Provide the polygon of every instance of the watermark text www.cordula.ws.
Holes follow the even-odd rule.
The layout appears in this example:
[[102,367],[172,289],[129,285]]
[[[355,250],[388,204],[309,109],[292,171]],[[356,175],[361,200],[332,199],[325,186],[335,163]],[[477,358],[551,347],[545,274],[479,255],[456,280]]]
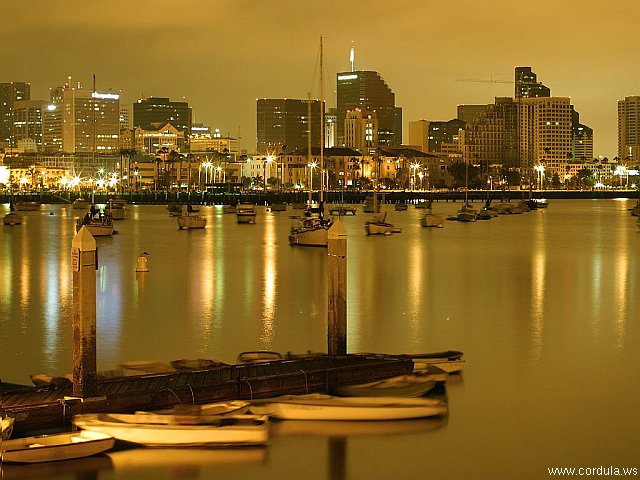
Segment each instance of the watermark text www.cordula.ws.
[[600,466],[595,467],[548,467],[547,469],[550,476],[600,476],[638,476],[638,467],[632,467]]

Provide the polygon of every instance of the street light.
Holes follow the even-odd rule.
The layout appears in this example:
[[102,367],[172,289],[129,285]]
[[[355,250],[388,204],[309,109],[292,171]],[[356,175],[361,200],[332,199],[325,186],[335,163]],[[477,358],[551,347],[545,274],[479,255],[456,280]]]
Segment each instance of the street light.
[[420,165],[419,163],[412,163],[411,162],[410,167],[413,171],[412,178],[413,190],[415,190],[416,184],[416,172]]
[[263,168],[264,174],[263,181],[264,191],[266,191],[266,170],[267,164],[269,165],[270,175],[271,173],[271,164],[272,164],[274,160],[272,156],[268,155],[265,160],[263,164]]
[[534,169],[537,173],[537,177],[539,178],[539,189],[542,190],[543,180],[544,173],[545,169],[544,165],[534,165]]
[[317,163],[314,161],[315,162],[308,163],[307,166],[309,167],[310,171],[309,187],[310,195],[312,194],[313,190],[313,170],[317,167]]

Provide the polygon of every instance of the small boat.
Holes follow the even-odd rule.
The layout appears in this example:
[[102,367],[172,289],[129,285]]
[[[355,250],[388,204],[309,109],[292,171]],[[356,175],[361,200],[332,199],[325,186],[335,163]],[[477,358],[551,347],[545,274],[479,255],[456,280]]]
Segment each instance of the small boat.
[[548,206],[548,200],[545,198],[538,198],[533,200],[536,204],[536,208],[540,209],[543,208],[547,208]]
[[333,215],[345,216],[347,214],[356,215],[357,209],[355,206],[349,205],[335,204],[337,205],[330,205],[328,208],[330,214]]
[[238,223],[255,224],[257,211],[256,213],[255,205],[251,204],[238,204],[236,208],[237,221]]
[[463,222],[475,222],[477,219],[477,211],[470,204],[466,203],[458,212],[456,216],[456,220]]
[[109,201],[105,209],[105,213],[110,215],[113,220],[120,220],[128,218],[129,215],[126,206],[127,201],[119,199],[115,199]]
[[60,377],[55,377],[51,375],[43,373],[39,373],[30,375],[31,380],[35,387],[52,386],[56,386],[65,387],[71,385],[72,379],[66,376]]
[[268,207],[271,212],[282,211],[286,211],[287,209],[287,204],[283,202],[279,202],[277,203],[273,203]]
[[21,224],[23,219],[23,215],[19,213],[15,212],[10,212],[3,217],[3,224],[5,225],[12,226]]
[[328,241],[328,231],[331,225],[331,219],[326,220],[320,217],[314,216],[309,216],[296,220],[290,228],[289,240],[289,244],[293,246],[312,246],[327,247]]
[[272,351],[245,351],[247,352],[242,352],[238,355],[237,360],[238,363],[258,363],[269,362],[283,359],[283,357],[280,353]]
[[[234,400],[224,402],[219,402],[195,405],[189,404],[183,404],[177,405],[170,409],[157,411],[143,412],[135,412],[139,414],[146,414],[149,421],[148,423],[170,423],[178,421],[185,416],[199,416],[199,423],[205,422],[207,416],[234,415],[238,415],[247,413],[250,404],[248,401]],[[172,420],[169,416],[180,417]],[[158,418],[153,421],[156,415]]]
[[115,443],[114,437],[104,433],[89,431],[81,431],[77,432],[45,435],[3,441],[1,446],[3,462],[26,463],[34,463],[67,460],[87,457],[101,453],[111,449]]
[[177,370],[201,370],[208,369],[221,368],[227,365],[227,364],[208,359],[196,358],[198,359],[188,359],[184,358],[182,359],[174,360],[170,362],[171,367]]
[[386,212],[383,216],[376,219],[372,221],[365,222],[365,230],[368,235],[383,235],[388,236],[394,233],[401,233],[401,228],[397,227],[390,223],[386,222]]
[[75,415],[71,421],[77,428],[110,435],[123,442],[151,447],[180,447],[195,446],[199,447],[216,446],[233,446],[266,445],[268,438],[268,417],[264,415],[213,415],[209,416],[195,415],[160,415],[143,412],[131,414],[110,414],[104,413]]
[[412,354],[411,356],[414,363],[414,372],[423,371],[429,368],[429,366],[435,366],[449,373],[459,372],[465,366],[465,361],[462,357],[463,353],[459,351],[443,351],[445,352],[440,352],[420,354]]
[[1,419],[0,420],[0,439],[5,440],[9,439],[12,433],[13,428],[15,420],[11,417],[6,417]]
[[176,216],[178,227],[180,230],[199,229],[204,229],[206,225],[206,217],[200,215],[185,213],[178,216]]
[[87,200],[86,200],[80,196],[79,198],[75,199],[72,205],[72,208],[78,210],[86,210],[90,207],[91,203]]
[[113,221],[110,215],[99,212],[94,215],[88,213],[82,218],[76,219],[76,233],[85,225],[93,237],[100,236],[110,236],[114,234]]
[[411,419],[442,415],[447,414],[447,405],[439,399],[422,398],[388,397],[384,396],[374,397],[338,397],[322,394],[308,394],[306,395],[289,395],[268,399],[251,401],[250,411],[256,414],[262,414],[284,420],[356,420],[360,421],[371,420],[392,420]]
[[344,397],[375,397],[379,396],[394,397],[418,397],[424,395],[436,385],[436,382],[429,379],[424,376],[408,374],[361,384],[336,386],[331,389],[331,394]]
[[405,211],[408,209],[408,205],[405,203],[396,203],[394,206],[395,211]]
[[431,212],[427,212],[421,219],[421,224],[423,227],[427,227],[444,228],[444,223],[442,218],[438,215],[432,214]]

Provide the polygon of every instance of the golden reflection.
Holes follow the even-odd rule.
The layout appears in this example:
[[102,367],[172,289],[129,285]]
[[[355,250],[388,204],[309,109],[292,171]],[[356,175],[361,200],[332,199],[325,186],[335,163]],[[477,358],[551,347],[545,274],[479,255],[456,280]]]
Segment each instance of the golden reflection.
[[407,308],[409,317],[409,332],[408,339],[411,343],[411,347],[419,348],[424,337],[421,331],[421,327],[425,327],[422,321],[423,313],[421,291],[430,291],[430,287],[425,277],[424,264],[425,262],[423,258],[424,246],[420,244],[421,237],[415,237],[409,247],[408,263],[407,268],[409,273],[408,280]]
[[545,225],[543,216],[536,217],[538,221],[534,229],[534,236],[532,244],[533,248],[531,277],[531,318],[532,322],[531,329],[533,353],[536,359],[540,359],[543,345],[544,323],[546,272]]
[[275,311],[277,289],[276,256],[276,246],[275,223],[273,215],[264,215],[264,221],[265,225],[264,232],[264,252],[263,256],[264,260],[263,295],[263,303],[262,330],[260,340],[266,349],[272,345],[274,333]]
[[[193,233],[198,234],[198,238],[187,238],[191,242],[197,242],[197,248],[198,254],[189,256],[193,262],[189,270],[191,272],[199,272],[199,276],[193,276],[193,283],[199,282],[199,286],[194,283],[194,288],[190,289],[190,296],[198,297],[190,299],[190,304],[197,305],[201,308],[200,315],[190,315],[193,319],[201,318],[197,333],[202,339],[204,344],[208,345],[212,334],[212,327],[219,319],[218,311],[219,307],[214,299],[218,298],[216,289],[220,288],[219,273],[223,268],[220,264],[224,260],[215,254],[213,239],[219,242],[218,236],[223,233],[217,230],[214,236],[211,216],[207,215],[207,227],[202,231],[187,231],[187,236]],[[211,311],[212,305],[215,310]]]

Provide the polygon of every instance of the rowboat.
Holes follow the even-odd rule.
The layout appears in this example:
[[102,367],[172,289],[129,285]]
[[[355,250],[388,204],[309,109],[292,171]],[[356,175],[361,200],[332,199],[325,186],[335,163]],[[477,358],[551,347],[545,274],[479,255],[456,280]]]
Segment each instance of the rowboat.
[[426,370],[430,364],[439,368],[449,373],[459,372],[465,366],[465,360],[461,358],[463,353],[459,351],[442,351],[444,352],[439,352],[420,354],[412,354],[411,356],[414,363],[414,372]]
[[10,417],[5,417],[0,420],[0,438],[3,440],[10,438],[13,428],[14,422],[14,418]]
[[365,222],[365,230],[368,235],[383,235],[387,236],[396,233],[401,233],[401,228],[397,227],[390,223],[386,222],[386,212],[383,216],[372,221]]
[[183,215],[176,216],[178,226],[180,230],[197,229],[201,229],[205,228],[206,224],[206,217],[200,215],[188,213],[181,214]]
[[34,463],[76,459],[98,454],[113,448],[116,439],[108,434],[90,431],[78,432],[55,434],[21,438],[2,442],[2,457],[4,462],[27,463]]
[[277,360],[281,360],[284,358],[280,353],[272,351],[245,351],[247,352],[242,352],[238,355],[237,360],[238,363],[257,363],[268,362]]
[[251,413],[268,415],[275,418],[285,420],[356,420],[360,421],[371,420],[392,420],[411,419],[442,415],[447,413],[447,406],[442,400],[427,398],[380,397],[338,397],[321,394],[308,394],[306,395],[287,395],[269,399],[252,401],[250,408]]
[[396,397],[418,397],[424,395],[436,385],[436,382],[431,380],[427,377],[415,375],[403,375],[377,381],[359,384],[336,386],[330,391],[335,395],[345,397],[375,397],[379,396]]
[[251,204],[238,204],[236,208],[237,222],[242,223],[255,224],[257,211],[256,213],[255,205]]
[[223,367],[228,364],[208,359],[196,358],[198,359],[188,359],[184,358],[180,359],[174,360],[170,362],[171,367],[177,370],[197,370],[219,368]]
[[205,423],[209,420],[217,420],[214,418],[208,419],[208,417],[224,415],[239,415],[247,413],[250,405],[249,401],[235,400],[223,402],[219,402],[196,405],[188,404],[183,404],[177,405],[170,409],[157,411],[145,412],[137,412],[135,413],[147,415],[148,423],[174,423],[182,421],[182,419],[192,420],[191,417],[197,417],[198,423]]
[[268,439],[268,417],[264,415],[233,415],[229,416],[215,415],[210,416],[194,415],[158,415],[151,413],[142,412],[131,414],[81,414],[73,417],[72,423],[80,429],[103,433],[113,436],[118,440],[132,444],[154,447],[220,446],[265,445]]

